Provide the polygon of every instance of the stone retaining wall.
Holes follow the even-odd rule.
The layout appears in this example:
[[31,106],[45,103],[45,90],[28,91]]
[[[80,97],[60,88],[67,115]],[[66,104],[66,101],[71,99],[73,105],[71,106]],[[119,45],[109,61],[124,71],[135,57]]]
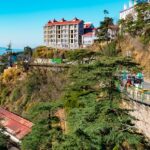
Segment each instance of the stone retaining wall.
[[139,120],[134,121],[135,125],[139,130],[141,132],[144,134],[150,139],[150,107],[143,104],[137,103],[139,102],[131,101],[123,101],[123,103],[122,103],[124,108],[130,109],[134,110],[129,113],[136,118],[137,119]]

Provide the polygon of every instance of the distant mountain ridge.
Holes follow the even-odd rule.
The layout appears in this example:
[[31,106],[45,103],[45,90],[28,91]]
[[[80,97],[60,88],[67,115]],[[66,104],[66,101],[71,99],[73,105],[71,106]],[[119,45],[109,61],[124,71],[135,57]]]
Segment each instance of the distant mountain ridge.
[[0,51],[2,49],[7,49],[4,47],[0,47]]
[[[4,47],[0,47],[0,55],[4,54],[5,52],[6,54],[6,49],[8,49]],[[19,52],[23,51],[23,49],[12,49],[13,52]]]

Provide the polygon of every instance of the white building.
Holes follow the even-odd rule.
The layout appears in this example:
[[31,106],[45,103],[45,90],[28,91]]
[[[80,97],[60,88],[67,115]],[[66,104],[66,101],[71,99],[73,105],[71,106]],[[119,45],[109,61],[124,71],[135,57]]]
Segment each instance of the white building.
[[[126,19],[127,16],[131,14],[135,20],[137,16],[137,14],[135,9],[135,5],[138,3],[137,0],[130,0],[129,3],[129,5],[125,4],[124,3],[124,8],[120,13],[120,19]],[[142,1],[139,0],[139,2],[146,2],[150,3],[150,0],[140,0]]]
[[81,47],[82,43],[82,36],[84,32],[84,23],[83,21],[76,18],[72,19],[74,20],[68,21],[67,21],[63,19],[60,21],[53,20],[48,22],[44,27],[44,41],[46,46],[54,48],[67,49],[77,49]]
[[119,31],[119,26],[115,25],[110,25],[108,28],[108,36],[110,40],[114,40],[116,38]]
[[84,48],[93,44],[96,39],[97,39],[96,32],[97,29],[95,28],[94,27],[92,23],[88,22],[89,23],[85,23],[84,26],[84,34],[82,36],[82,45]]

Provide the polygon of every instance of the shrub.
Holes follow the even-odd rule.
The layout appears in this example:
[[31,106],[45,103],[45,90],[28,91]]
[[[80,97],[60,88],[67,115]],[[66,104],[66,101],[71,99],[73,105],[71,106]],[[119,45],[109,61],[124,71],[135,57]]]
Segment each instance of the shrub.
[[12,93],[11,99],[12,103],[14,101],[16,101],[20,98],[21,94],[21,89],[19,88],[15,88]]

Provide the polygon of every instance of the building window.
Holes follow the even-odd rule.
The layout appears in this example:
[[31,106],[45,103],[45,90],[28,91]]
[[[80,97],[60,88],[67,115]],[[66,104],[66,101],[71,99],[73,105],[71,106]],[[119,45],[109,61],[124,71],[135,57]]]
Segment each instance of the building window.
[[77,39],[74,39],[74,42],[77,43]]
[[77,30],[74,30],[75,33],[77,33]]
[[70,28],[73,28],[73,25],[70,25]]
[[77,28],[77,25],[74,25],[75,28]]
[[57,31],[57,34],[60,34],[60,31]]
[[74,34],[74,37],[77,38],[77,34]]

